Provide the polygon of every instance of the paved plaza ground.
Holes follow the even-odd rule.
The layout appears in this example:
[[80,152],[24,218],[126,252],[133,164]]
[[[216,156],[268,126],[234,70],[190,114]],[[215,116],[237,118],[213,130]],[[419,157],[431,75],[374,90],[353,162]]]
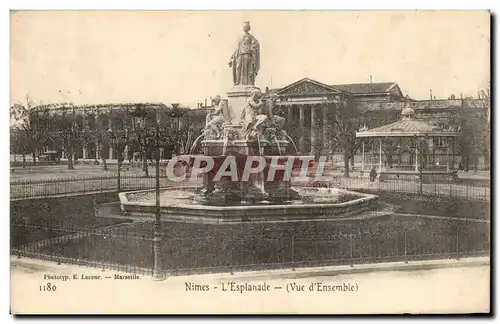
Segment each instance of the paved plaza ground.
[[[117,175],[117,164],[112,162],[108,163],[108,170],[104,171],[101,165],[83,164],[76,164],[74,170],[69,170],[65,164],[53,165],[27,166],[26,168],[18,167],[12,168],[14,171],[10,173],[11,181],[46,180],[91,177],[109,177]],[[144,174],[141,167],[131,167],[127,164],[122,167],[122,176],[140,176]],[[149,170],[151,175],[154,175],[155,169],[151,166]]]
[[[152,313],[169,314],[198,313],[284,313],[293,314],[316,313],[322,314],[455,313],[488,312],[490,303],[490,270],[488,258],[474,258],[457,261],[449,260],[387,264],[364,269],[361,265],[354,268],[340,267],[272,271],[184,276],[170,277],[163,281],[155,282],[148,276],[138,279],[113,279],[118,272],[105,271],[32,260],[11,258],[11,312],[16,313],[74,313],[85,314],[100,313],[129,314]],[[270,284],[270,292],[249,292],[223,291],[222,283],[226,289],[231,281],[239,285],[252,284]],[[343,286],[354,287],[352,291],[309,291],[309,285],[320,282],[325,286]],[[44,279],[44,275],[77,277],[80,279],[65,281]],[[185,285],[208,285],[210,291],[188,291]],[[306,287],[304,292],[286,292],[293,284]],[[57,287],[56,291],[39,291],[48,282]],[[102,276],[100,280],[81,280],[82,276]]]

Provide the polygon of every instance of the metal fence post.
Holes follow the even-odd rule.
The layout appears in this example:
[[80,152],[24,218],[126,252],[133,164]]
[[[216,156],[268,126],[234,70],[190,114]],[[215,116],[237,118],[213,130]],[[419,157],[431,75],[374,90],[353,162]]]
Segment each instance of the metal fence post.
[[240,255],[241,253],[240,261],[240,265],[243,266],[244,264],[244,260],[243,255],[244,257],[243,248],[243,237],[240,237]]
[[[122,163],[118,162],[117,180],[117,188],[118,194],[121,190],[121,171],[120,173],[121,164]],[[121,158],[119,157],[118,157],[119,159]]]
[[[234,258],[234,245],[230,244],[232,245],[231,248],[231,254],[229,267],[230,271],[230,275],[234,275],[234,269],[235,265]],[[232,244],[232,241],[231,242]]]
[[292,271],[295,271],[295,263],[294,252],[295,238],[296,237],[292,236],[291,243],[292,262]]
[[353,264],[353,237],[352,233],[349,234],[350,240],[350,265],[352,268]]
[[406,265],[408,263],[407,248],[407,236],[406,227],[404,230],[404,247],[405,261]]
[[281,246],[282,262],[283,265],[285,262],[285,257],[284,240],[284,236],[282,232],[281,234],[281,243],[280,241]]
[[[467,233],[469,232],[464,231],[464,250],[467,250]],[[464,227],[465,229],[469,229],[467,225],[467,217],[464,221]]]

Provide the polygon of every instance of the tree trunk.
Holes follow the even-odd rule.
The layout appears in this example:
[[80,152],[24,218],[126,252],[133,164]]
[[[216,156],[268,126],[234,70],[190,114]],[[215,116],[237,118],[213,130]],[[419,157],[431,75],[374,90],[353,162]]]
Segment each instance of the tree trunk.
[[142,155],[143,169],[144,173],[146,177],[149,177],[148,163],[146,154],[145,153],[144,151]]
[[108,171],[107,162],[106,163],[106,158],[102,157],[102,170],[104,171]]
[[118,145],[117,146],[117,150],[116,154],[117,160],[117,164],[118,168],[121,168],[123,164],[124,158],[124,146]]
[[101,162],[103,171],[108,171],[107,163],[104,152],[104,147],[103,143],[99,141],[98,144],[98,150],[99,150],[102,163]]
[[68,170],[75,170],[73,162],[74,156],[73,150],[74,149],[70,148],[67,153],[68,159],[67,157],[68,164],[67,162]]
[[349,177],[349,162],[350,158],[349,158],[348,154],[344,153],[343,155],[344,161],[344,177]]
[[120,169],[122,164],[122,160],[121,155],[122,155],[118,149],[117,152],[117,163],[118,169]]
[[32,153],[33,163],[33,165],[36,165],[36,153],[34,150]]
[[385,156],[387,156],[387,163],[390,169],[391,167],[392,169],[393,164],[392,155],[392,153],[389,154]]
[[26,156],[23,152],[22,157],[22,167],[25,168],[26,166]]

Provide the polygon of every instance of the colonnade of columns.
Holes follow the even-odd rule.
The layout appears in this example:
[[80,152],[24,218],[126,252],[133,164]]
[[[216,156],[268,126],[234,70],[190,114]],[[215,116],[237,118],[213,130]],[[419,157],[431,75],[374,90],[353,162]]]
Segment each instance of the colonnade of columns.
[[[315,155],[328,152],[330,142],[328,134],[329,128],[327,116],[328,116],[328,108],[323,105],[313,104],[301,104],[303,105],[292,106],[288,106],[288,113],[287,120],[289,133],[293,133],[293,129],[298,130],[298,153]],[[310,122],[307,122],[307,118],[308,112],[310,115]],[[298,111],[298,124],[297,121],[297,109]],[[310,148],[308,147],[307,143],[310,143]]]
[[[81,148],[81,153],[75,152],[78,157],[85,159],[101,159],[101,151],[100,153],[102,143],[92,143]],[[108,159],[116,159],[117,155],[114,146],[109,143],[107,148],[108,154]],[[126,160],[128,157],[129,149],[129,145],[126,145],[123,151],[123,156]],[[63,150],[62,154],[62,158],[66,158],[66,155]],[[163,152],[160,153],[163,155]]]

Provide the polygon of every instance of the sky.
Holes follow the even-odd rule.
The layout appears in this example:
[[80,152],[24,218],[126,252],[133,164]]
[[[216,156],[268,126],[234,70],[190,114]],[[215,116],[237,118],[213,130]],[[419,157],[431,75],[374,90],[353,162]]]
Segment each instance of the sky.
[[232,85],[232,73],[227,63],[242,33],[243,21],[250,21],[253,34],[260,43],[261,53],[260,71],[255,84],[260,87],[282,87],[306,77],[328,84],[360,83],[369,82],[371,74],[373,82],[397,82],[404,93],[416,99],[429,99],[429,88],[437,98],[446,98],[453,94],[474,95],[488,86],[490,75],[490,15],[485,11],[221,11],[18,11],[11,13],[11,104],[17,102],[25,103],[27,97],[36,103],[72,102],[76,104],[147,102],[179,103],[194,107],[198,103],[218,94],[224,97]]

